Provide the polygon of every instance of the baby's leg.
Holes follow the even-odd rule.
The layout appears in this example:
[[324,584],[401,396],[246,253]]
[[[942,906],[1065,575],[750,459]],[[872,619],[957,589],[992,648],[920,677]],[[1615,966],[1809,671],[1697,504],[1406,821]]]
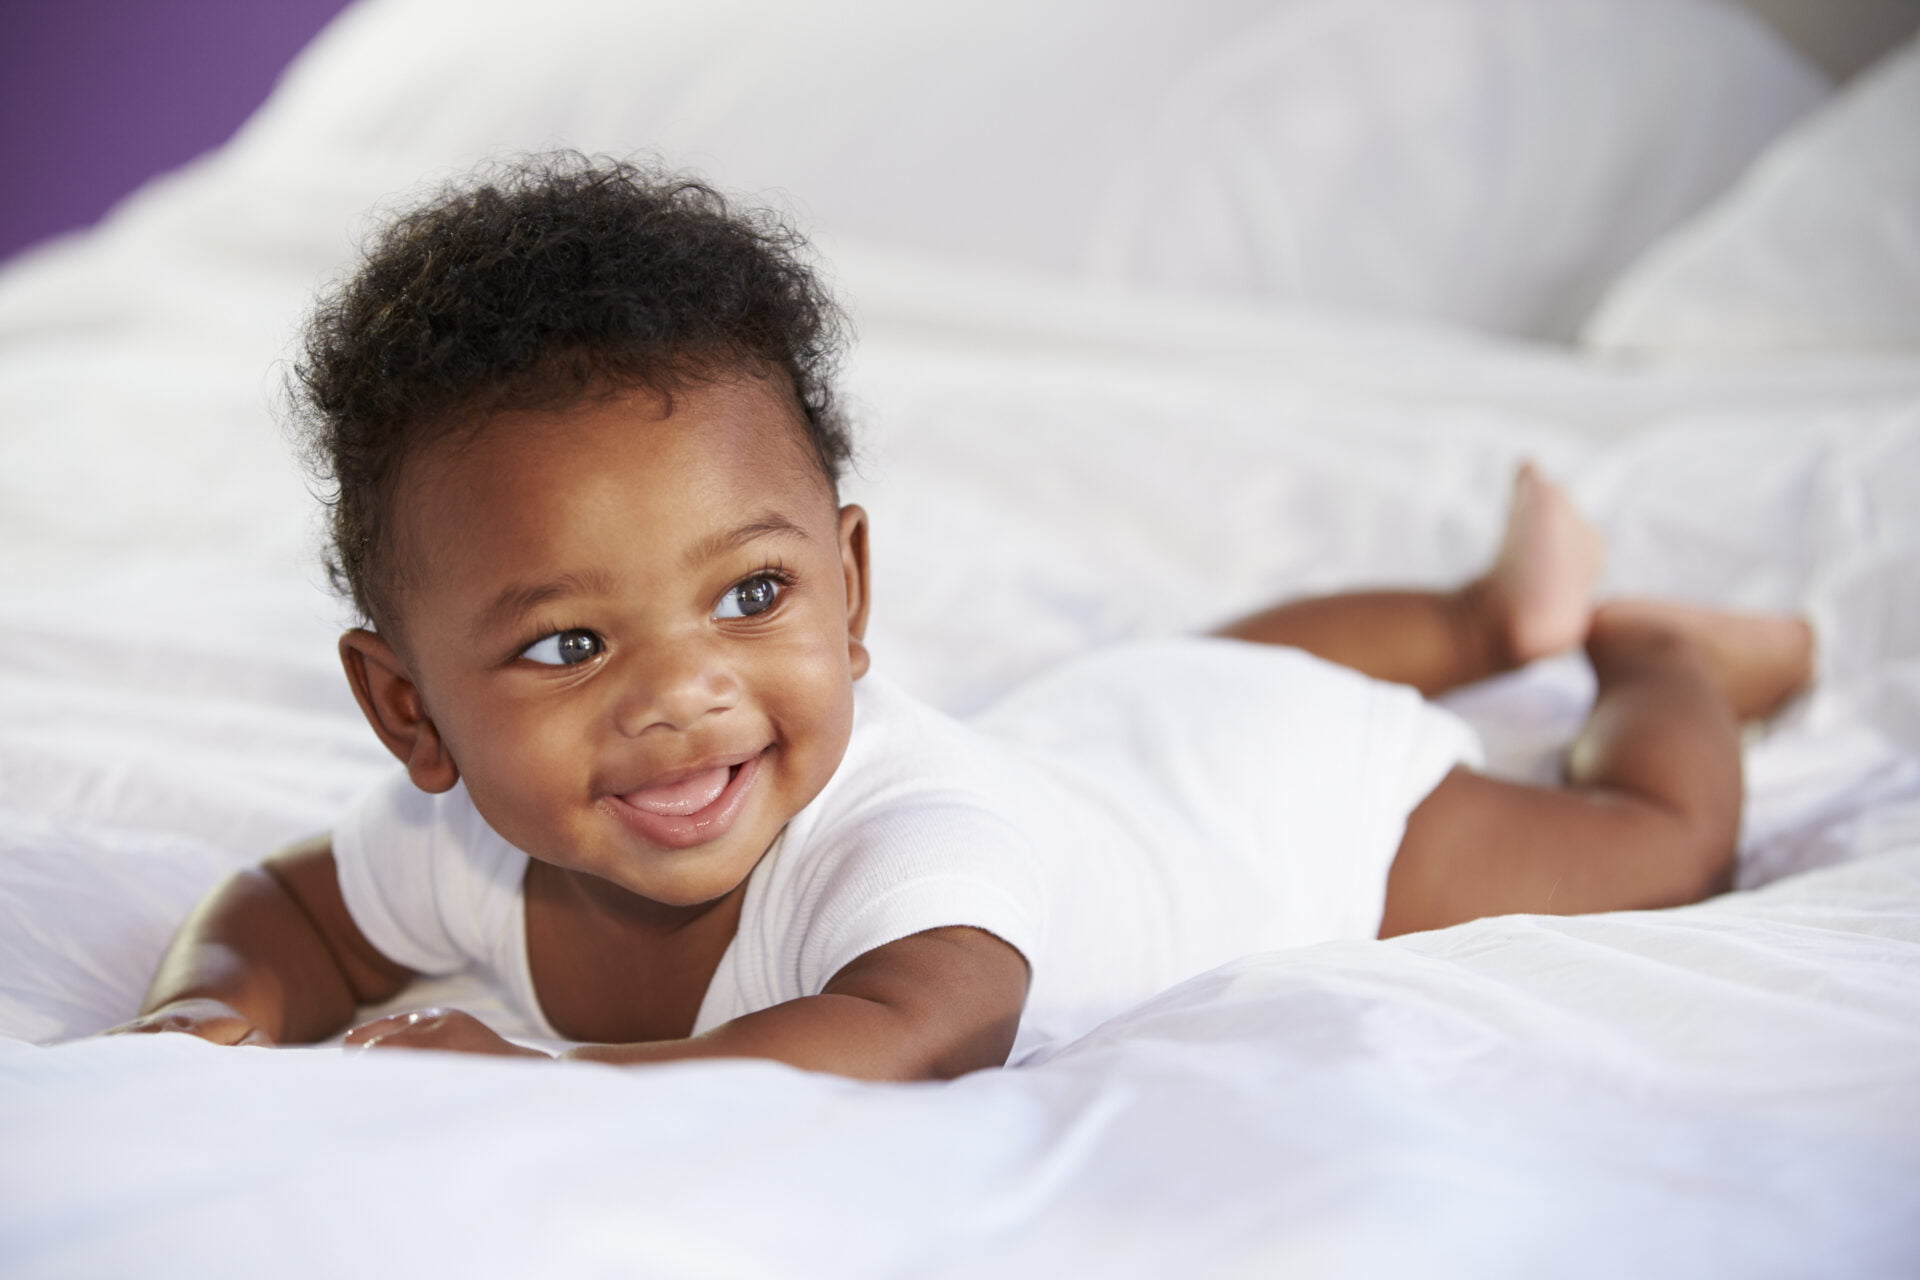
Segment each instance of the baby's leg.
[[1699,900],[1730,885],[1742,794],[1738,721],[1773,711],[1807,682],[1811,668],[1812,633],[1800,619],[1724,613],[1688,605],[1622,601],[1596,610],[1586,645],[1600,685],[1593,711],[1569,753],[1567,786],[1554,789],[1504,782],[1456,768],[1412,814],[1389,877],[1381,936],[1439,927],[1482,916],[1521,912],[1564,914],[1672,905]]
[[1591,593],[1602,559],[1602,542],[1562,491],[1527,465],[1516,475],[1505,535],[1493,564],[1482,576],[1454,591],[1367,591],[1288,602],[1223,627],[1217,634],[1255,642],[1293,646],[1381,679],[1408,684],[1431,696],[1572,648],[1585,637],[1592,611]]

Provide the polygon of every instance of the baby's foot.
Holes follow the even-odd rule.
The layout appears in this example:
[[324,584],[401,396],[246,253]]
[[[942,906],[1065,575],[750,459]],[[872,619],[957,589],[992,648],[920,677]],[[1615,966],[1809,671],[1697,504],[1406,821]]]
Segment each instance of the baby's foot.
[[1594,618],[1594,634],[1623,628],[1664,630],[1690,640],[1705,657],[1715,680],[1737,716],[1744,721],[1772,715],[1811,681],[1814,635],[1808,620],[1798,616],[1724,611],[1688,603],[1654,600],[1619,600],[1602,605]]
[[1593,590],[1604,562],[1605,548],[1601,534],[1581,516],[1566,493],[1527,462],[1516,473],[1506,527],[1495,561],[1481,582],[1489,612],[1515,666],[1571,650],[1585,639],[1593,614]]

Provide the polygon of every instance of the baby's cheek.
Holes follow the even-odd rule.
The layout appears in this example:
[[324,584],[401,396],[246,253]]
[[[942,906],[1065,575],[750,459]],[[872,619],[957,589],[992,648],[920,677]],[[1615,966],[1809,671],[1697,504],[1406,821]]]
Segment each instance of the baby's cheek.
[[847,638],[844,634],[821,634],[815,631],[787,646],[768,663],[760,679],[765,695],[781,715],[831,739],[838,736],[840,727],[851,722],[853,680],[849,665]]
[[555,715],[528,724],[524,719],[502,729],[493,741],[469,754],[476,763],[462,769],[469,796],[489,825],[512,845],[531,853],[575,839],[594,801],[594,753],[591,727],[578,722],[578,717]]
[[843,651],[834,656],[814,651],[806,654],[806,663],[794,674],[806,677],[789,683],[776,715],[783,749],[790,755],[793,771],[790,783],[796,794],[792,797],[798,806],[810,802],[837,771],[850,739],[853,719],[853,694]]

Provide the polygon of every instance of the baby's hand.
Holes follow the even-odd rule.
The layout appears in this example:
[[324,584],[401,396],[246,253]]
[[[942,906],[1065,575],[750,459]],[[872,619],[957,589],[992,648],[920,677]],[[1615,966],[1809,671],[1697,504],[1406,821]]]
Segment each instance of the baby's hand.
[[273,1038],[230,1005],[211,997],[197,997],[172,1002],[101,1033],[107,1035],[182,1032],[222,1045],[273,1045]]
[[549,1057],[545,1053],[510,1042],[476,1018],[460,1010],[433,1008],[406,1013],[391,1015],[366,1023],[348,1032],[344,1042],[349,1049],[399,1048],[440,1050],[512,1056]]

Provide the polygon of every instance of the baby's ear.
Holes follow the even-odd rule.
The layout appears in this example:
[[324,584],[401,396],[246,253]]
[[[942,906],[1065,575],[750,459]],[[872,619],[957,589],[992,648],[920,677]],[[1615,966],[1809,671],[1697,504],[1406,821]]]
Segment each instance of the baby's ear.
[[338,651],[349,682],[368,723],[389,751],[406,766],[413,783],[423,791],[437,793],[450,789],[459,778],[458,767],[448,752],[402,659],[382,637],[368,629],[354,629],[341,635]]
[[864,644],[864,635],[870,604],[868,556],[867,515],[859,505],[849,504],[840,510],[840,544],[847,603],[849,657],[853,678],[858,679],[865,675],[870,666],[870,656]]

